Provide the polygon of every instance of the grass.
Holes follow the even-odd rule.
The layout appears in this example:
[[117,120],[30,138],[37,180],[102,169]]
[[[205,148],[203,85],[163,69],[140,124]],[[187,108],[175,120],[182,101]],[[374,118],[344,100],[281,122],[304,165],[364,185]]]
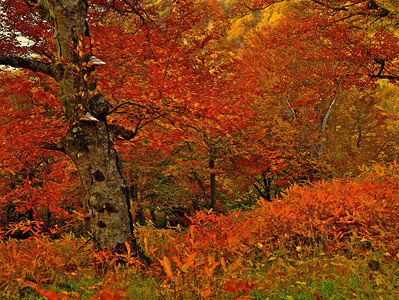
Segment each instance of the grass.
[[[298,256],[294,255],[290,256],[272,257],[274,259],[260,267],[251,271],[251,277],[258,279],[266,279],[270,286],[268,289],[251,291],[250,295],[255,297],[255,299],[356,299],[399,299],[399,266],[396,259],[392,260],[392,257],[385,257],[383,253],[370,251],[361,256],[348,257],[347,255],[340,253],[329,255],[307,256]],[[369,261],[374,261],[373,257],[378,257],[380,264],[378,270],[372,270],[369,265]],[[264,277],[265,272],[270,273],[270,270],[274,272],[269,275]]]
[[[352,299],[356,298],[363,299],[399,299],[399,291],[397,290],[398,270],[398,264],[384,259],[379,270],[375,271],[371,270],[368,264],[369,257],[379,253],[370,252],[364,257],[355,257],[349,258],[339,254],[314,258],[302,257],[296,267],[291,267],[284,277],[273,286],[274,291],[264,296],[273,298],[278,296],[287,299]],[[284,259],[277,263],[274,267],[280,268],[289,264],[289,259]]]

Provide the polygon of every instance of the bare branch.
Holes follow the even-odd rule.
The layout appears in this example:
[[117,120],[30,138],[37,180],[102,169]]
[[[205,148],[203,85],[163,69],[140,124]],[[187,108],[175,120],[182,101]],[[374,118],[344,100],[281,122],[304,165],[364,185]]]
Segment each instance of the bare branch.
[[108,115],[110,115],[115,112],[121,107],[126,105],[130,105],[137,106],[141,108],[146,108],[148,107],[137,103],[136,103],[129,101],[125,101],[127,102],[124,102],[120,104],[119,104],[112,109],[108,112]]
[[131,130],[127,129],[120,125],[110,124],[109,123],[108,127],[113,136],[117,136],[115,137],[119,136],[126,140],[130,140],[136,136],[137,132],[137,131],[135,132]]
[[137,7],[137,2],[133,4],[126,0],[123,0],[123,2],[124,2],[130,7],[132,12],[138,16],[141,20],[143,24],[146,24],[146,20],[142,14],[137,10],[136,5]]
[[61,73],[61,69],[56,68],[52,63],[45,63],[37,61],[25,59],[20,57],[13,56],[7,55],[0,55],[0,65],[5,65],[10,67],[27,69],[35,72],[39,72],[43,73],[52,77],[58,81],[57,78],[59,78]]
[[376,75],[370,75],[371,78],[387,79],[392,80],[399,80],[399,75],[378,75],[380,76]]
[[375,58],[374,61],[380,65],[380,68],[377,74],[371,74],[370,77],[372,78],[387,79],[394,80],[398,80],[399,78],[399,76],[397,75],[382,75],[383,71],[385,70],[386,60],[377,58]]

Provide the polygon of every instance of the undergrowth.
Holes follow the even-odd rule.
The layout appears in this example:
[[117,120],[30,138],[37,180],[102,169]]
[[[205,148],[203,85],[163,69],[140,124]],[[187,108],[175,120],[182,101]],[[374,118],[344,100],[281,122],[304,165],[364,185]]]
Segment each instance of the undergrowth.
[[23,241],[5,237],[0,244],[0,296],[9,299],[227,299],[399,299],[399,273],[399,221],[398,166],[393,164],[387,167],[376,166],[358,178],[318,182],[310,186],[293,186],[283,198],[270,203],[260,199],[254,208],[247,212],[233,212],[227,215],[217,215],[210,212],[200,212],[192,218],[192,224],[188,229],[174,228],[161,230],[150,226],[137,226],[135,234],[141,248],[153,263],[147,268],[130,250],[124,255],[108,252],[94,252],[91,242],[65,233],[60,239],[52,239],[40,232],[38,224],[18,224],[12,230],[30,230],[35,233]]

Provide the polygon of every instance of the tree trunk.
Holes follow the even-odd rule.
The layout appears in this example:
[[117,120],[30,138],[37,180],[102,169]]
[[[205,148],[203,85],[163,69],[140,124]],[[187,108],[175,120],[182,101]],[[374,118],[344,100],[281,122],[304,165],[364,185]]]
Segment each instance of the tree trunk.
[[[126,194],[126,186],[124,180],[118,167],[118,160],[117,155],[109,138],[106,122],[102,121],[101,122],[82,124],[81,127],[84,134],[78,142],[71,140],[64,146],[65,152],[70,156],[77,166],[85,192],[85,199],[84,203],[85,209],[88,213],[87,218],[88,226],[94,242],[97,248],[116,247],[126,241],[131,232],[131,224]],[[85,143],[84,149],[80,149],[81,143]]]
[[[96,89],[95,79],[89,75],[94,71],[94,66],[81,67],[83,63],[87,63],[90,57],[90,38],[86,20],[87,0],[44,0],[41,1],[54,23],[54,41],[57,52],[57,59],[64,62],[64,68],[60,69],[55,77],[59,83],[59,92],[69,129],[67,135],[60,141],[59,147],[76,163],[85,192],[84,206],[87,211],[87,218],[88,226],[96,247],[102,249],[110,247],[116,247],[126,241],[131,231],[131,224],[126,193],[126,186],[118,165],[118,158],[109,134],[106,118],[108,111],[108,103]],[[87,121],[83,119],[82,107],[92,114],[96,119]],[[89,43],[88,51],[80,51],[85,44]]]
[[216,182],[215,163],[215,152],[217,152],[213,149],[211,149],[211,155],[209,159],[210,179],[210,189],[211,199],[209,208],[215,210],[216,208],[216,202],[217,198],[216,193]]

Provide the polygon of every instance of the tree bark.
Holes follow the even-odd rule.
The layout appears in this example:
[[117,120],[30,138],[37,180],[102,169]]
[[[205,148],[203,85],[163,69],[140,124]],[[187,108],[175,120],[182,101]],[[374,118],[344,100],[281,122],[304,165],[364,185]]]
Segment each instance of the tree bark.
[[[45,6],[54,24],[54,40],[58,60],[65,62],[63,70],[58,72],[56,76],[59,82],[59,92],[69,130],[67,134],[60,142],[60,147],[74,162],[78,169],[85,192],[84,206],[87,211],[87,220],[89,229],[96,247],[102,249],[111,247],[115,248],[127,241],[132,231],[126,192],[126,186],[118,165],[118,157],[111,140],[106,119],[108,111],[108,103],[96,89],[95,79],[87,79],[86,75],[94,70],[94,66],[87,68],[82,67],[82,64],[89,61],[90,53],[79,53],[78,46],[90,39],[86,20],[87,8],[87,0],[43,0],[40,4]],[[89,111],[96,119],[89,121],[82,119],[82,107]]]
[[88,213],[87,220],[89,229],[96,247],[101,248],[116,247],[126,241],[131,232],[131,225],[126,194],[126,186],[123,178],[118,166],[118,161],[117,154],[109,138],[107,126],[105,121],[81,124],[81,128],[84,133],[80,141],[73,141],[74,137],[64,139],[65,142],[64,151],[70,156],[77,166],[85,192],[85,199],[84,206]]
[[[330,104],[324,116],[320,121],[319,126],[319,133],[321,134],[325,134],[327,123],[336,102],[336,96],[334,96],[334,97],[330,103]],[[321,136],[321,138],[319,138],[319,144],[317,149],[316,152],[317,157],[319,158],[323,155],[326,141],[324,136]]]

